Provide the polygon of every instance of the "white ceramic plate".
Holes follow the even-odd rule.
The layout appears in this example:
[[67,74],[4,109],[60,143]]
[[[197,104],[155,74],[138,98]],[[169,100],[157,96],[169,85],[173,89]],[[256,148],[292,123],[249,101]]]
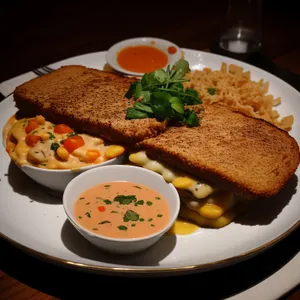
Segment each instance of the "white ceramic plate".
[[[219,230],[207,229],[200,229],[190,236],[166,236],[161,239],[158,244],[144,253],[128,257],[120,257],[104,254],[88,243],[76,231],[68,221],[63,209],[61,199],[53,197],[46,192],[42,187],[36,184],[12,163],[2,146],[0,152],[0,174],[1,178],[0,187],[0,231],[2,235],[33,254],[53,262],[86,270],[111,274],[117,273],[125,275],[161,275],[165,274],[174,275],[192,271],[202,271],[219,267],[245,259],[272,245],[294,229],[299,224],[300,214],[300,196],[297,179],[299,175],[299,169],[284,190],[275,199],[259,202],[256,208],[242,218]],[[295,123],[290,133],[300,144],[300,95],[295,89],[273,75],[249,65],[220,56],[203,52],[184,49],[186,58],[189,62],[192,69],[200,69],[204,67],[219,69],[221,62],[236,63],[251,71],[252,77],[255,81],[263,78],[270,81],[270,93],[283,99],[278,110],[281,115],[295,114]],[[50,66],[55,67],[68,64],[80,64],[90,67],[103,69],[106,63],[105,56],[107,52],[98,52],[68,59]],[[0,104],[0,127],[2,128],[8,117],[16,111],[11,96]]]
[[[178,60],[180,59],[181,55],[181,51],[179,47],[175,44],[167,40],[157,38],[149,37],[140,37],[138,38],[126,39],[115,44],[110,47],[107,52],[106,56],[106,60],[111,67],[117,71],[126,74],[134,76],[141,76],[144,74],[142,73],[127,70],[123,68],[119,65],[117,57],[119,52],[123,49],[127,47],[141,46],[151,46],[156,48],[160,50],[167,55],[168,61],[164,68],[166,68],[168,64],[172,65]],[[168,52],[168,47],[175,47],[176,51],[173,55]]]

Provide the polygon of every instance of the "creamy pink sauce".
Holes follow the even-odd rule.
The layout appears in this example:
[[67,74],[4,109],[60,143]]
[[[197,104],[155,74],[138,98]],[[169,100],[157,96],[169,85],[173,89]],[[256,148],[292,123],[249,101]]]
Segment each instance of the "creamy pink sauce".
[[159,231],[165,227],[170,219],[170,213],[168,204],[165,198],[160,194],[154,190],[146,186],[132,182],[107,182],[95,186],[83,192],[75,203],[75,218],[83,227],[96,234],[114,238],[137,238],[147,236]]

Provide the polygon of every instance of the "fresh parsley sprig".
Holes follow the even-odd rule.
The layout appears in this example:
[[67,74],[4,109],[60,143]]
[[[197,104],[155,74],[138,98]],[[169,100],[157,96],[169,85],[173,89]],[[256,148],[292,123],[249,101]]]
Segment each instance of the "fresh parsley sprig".
[[157,118],[159,120],[167,120],[180,122],[189,126],[199,126],[200,122],[199,118],[195,112],[185,107],[185,105],[190,105],[201,104],[202,102],[199,98],[196,90],[189,88],[185,89],[183,83],[189,80],[185,78],[185,74],[190,71],[189,63],[185,60],[181,59],[171,67],[168,65],[166,69],[159,69],[149,73],[145,73],[140,81],[133,82],[124,96],[129,99],[133,98],[141,101],[136,101],[133,107],[128,108],[126,115],[127,119]]

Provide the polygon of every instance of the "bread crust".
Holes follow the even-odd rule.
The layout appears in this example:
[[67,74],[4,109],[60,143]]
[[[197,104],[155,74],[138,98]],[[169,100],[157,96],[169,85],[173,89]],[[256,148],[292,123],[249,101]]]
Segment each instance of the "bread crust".
[[200,179],[205,180],[226,190],[231,190],[236,194],[249,199],[273,196],[280,191],[295,172],[299,164],[300,157],[299,152],[299,147],[295,139],[286,132],[263,120],[250,117],[218,104],[206,105],[200,127],[189,128],[185,127],[171,127],[159,136],[145,140],[137,144],[136,149],[145,150],[151,158],[167,163]]
[[133,144],[146,138],[153,137],[166,129],[166,123],[157,121],[156,119],[148,119],[126,120],[126,112],[128,108],[133,106],[134,101],[126,99],[125,95],[130,86],[130,83],[136,80],[135,78],[130,78],[114,73],[88,68],[81,66],[74,65],[62,67],[51,73],[31,80],[17,87],[14,92],[14,99],[17,107],[23,115],[33,115],[42,114],[50,121],[57,123],[66,123],[79,132],[85,132],[95,136],[101,136],[113,142],[121,144]]

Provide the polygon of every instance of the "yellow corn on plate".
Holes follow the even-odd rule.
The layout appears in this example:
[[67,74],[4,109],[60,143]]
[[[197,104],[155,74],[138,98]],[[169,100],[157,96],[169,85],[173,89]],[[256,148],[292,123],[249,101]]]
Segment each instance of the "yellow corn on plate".
[[117,145],[111,145],[106,149],[105,154],[105,156],[110,159],[113,158],[117,157],[121,155],[125,152],[125,148],[121,146]]
[[172,182],[172,183],[176,188],[185,189],[189,188],[190,186],[194,184],[194,181],[191,179],[187,177],[179,177],[175,178]]
[[180,209],[179,216],[184,219],[195,222],[195,223],[201,227],[210,228],[215,228],[215,229],[224,227],[231,223],[236,217],[245,211],[247,206],[243,203],[238,203],[233,207],[217,219],[209,219],[205,218],[195,211],[194,211],[190,209],[184,205],[182,205]]

